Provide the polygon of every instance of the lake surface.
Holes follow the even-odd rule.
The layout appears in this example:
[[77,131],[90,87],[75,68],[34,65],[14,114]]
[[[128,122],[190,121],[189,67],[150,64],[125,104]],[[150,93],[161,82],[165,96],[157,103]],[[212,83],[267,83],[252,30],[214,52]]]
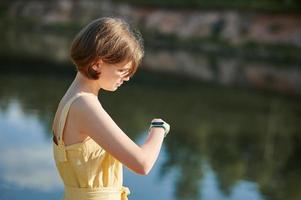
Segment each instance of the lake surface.
[[[135,79],[127,83],[115,93],[101,92],[99,98],[104,107],[120,127],[135,141],[141,144],[147,135],[147,129],[152,118],[161,117],[171,124],[171,133],[165,140],[159,159],[148,176],[140,176],[124,168],[124,185],[131,189],[130,200],[146,200],[159,199],[170,200],[179,199],[252,200],[274,200],[280,199],[293,200],[301,199],[301,158],[301,110],[300,97],[282,95],[260,91],[206,85],[199,82],[190,82],[164,75],[156,75],[148,73],[138,73]],[[50,200],[59,199],[63,193],[63,185],[56,170],[52,155],[52,148],[50,126],[57,105],[73,77],[55,76],[21,75],[0,75],[0,200],[24,199],[37,200]]]

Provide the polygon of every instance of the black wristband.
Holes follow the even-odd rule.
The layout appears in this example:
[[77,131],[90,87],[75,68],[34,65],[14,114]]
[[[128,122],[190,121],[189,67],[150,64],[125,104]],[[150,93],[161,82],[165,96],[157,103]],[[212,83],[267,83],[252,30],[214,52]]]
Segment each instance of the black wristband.
[[152,122],[151,125],[157,126],[157,125],[161,126],[165,123],[163,122]]
[[159,128],[163,128],[165,133],[164,132],[164,136],[165,138],[169,131],[169,125],[167,123],[163,122],[151,122],[150,128],[148,129],[151,129],[153,127]]

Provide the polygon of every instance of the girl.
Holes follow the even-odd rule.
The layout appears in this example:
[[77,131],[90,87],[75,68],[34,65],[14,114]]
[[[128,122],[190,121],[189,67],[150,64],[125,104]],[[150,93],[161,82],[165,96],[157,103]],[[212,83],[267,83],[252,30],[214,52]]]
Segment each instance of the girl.
[[123,164],[136,173],[145,175],[149,173],[157,158],[164,138],[171,127],[161,119],[153,119],[150,126],[148,137],[143,145],[138,146],[121,130],[104,109],[98,99],[98,94],[100,90],[114,91],[133,76],[143,56],[143,48],[141,36],[131,30],[126,22],[118,18],[100,18],[87,25],[75,38],[71,47],[71,58],[77,69],[76,77],[61,100],[53,121],[53,145],[54,157],[58,171],[64,183],[64,200],[126,200],[129,193],[128,188],[122,186],[122,168]]

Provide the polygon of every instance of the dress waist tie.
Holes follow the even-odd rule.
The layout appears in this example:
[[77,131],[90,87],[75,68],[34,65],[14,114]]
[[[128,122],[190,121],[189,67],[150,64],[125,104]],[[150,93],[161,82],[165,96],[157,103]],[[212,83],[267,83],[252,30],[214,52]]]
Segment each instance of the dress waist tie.
[[110,187],[90,188],[80,188],[65,186],[64,199],[65,200],[81,199],[82,200],[128,200],[127,195],[131,194],[130,193],[130,190],[126,187],[117,188],[115,187]]

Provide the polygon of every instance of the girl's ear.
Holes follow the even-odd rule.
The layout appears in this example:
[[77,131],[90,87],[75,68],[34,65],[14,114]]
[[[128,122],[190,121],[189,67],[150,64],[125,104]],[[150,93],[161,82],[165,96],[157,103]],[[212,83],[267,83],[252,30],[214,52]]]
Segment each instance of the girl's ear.
[[93,70],[98,72],[99,70],[100,72],[100,68],[99,64],[96,63],[92,65],[92,68]]
[[100,58],[100,60],[96,62],[92,65],[92,69],[97,72],[100,72],[101,70],[102,64],[103,66],[103,62]]

